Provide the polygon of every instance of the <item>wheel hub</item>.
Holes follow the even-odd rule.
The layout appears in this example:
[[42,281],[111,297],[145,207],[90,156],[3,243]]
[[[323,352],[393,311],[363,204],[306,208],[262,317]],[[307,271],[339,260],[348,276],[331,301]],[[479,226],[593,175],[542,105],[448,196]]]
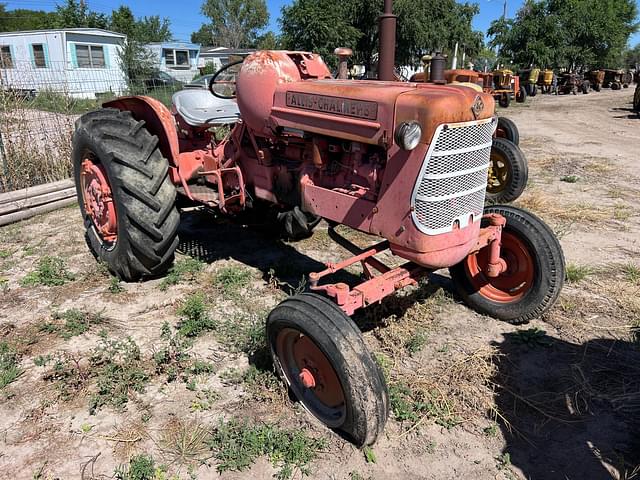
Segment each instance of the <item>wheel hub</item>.
[[491,193],[497,193],[505,189],[508,184],[510,174],[508,164],[508,162],[492,149],[490,156],[490,162],[488,170],[488,183],[487,190]]
[[91,158],[87,157],[82,162],[81,171],[80,176],[84,207],[100,237],[104,242],[113,243],[117,240],[117,218],[111,188],[105,170],[103,166],[94,162]]
[[501,258],[506,264],[506,270],[494,278],[487,276],[488,262],[488,252],[486,248],[468,257],[465,261],[465,269],[474,288],[487,299],[501,303],[510,303],[520,300],[530,291],[533,286],[535,267],[533,258],[526,244],[520,238],[503,230],[501,242]]

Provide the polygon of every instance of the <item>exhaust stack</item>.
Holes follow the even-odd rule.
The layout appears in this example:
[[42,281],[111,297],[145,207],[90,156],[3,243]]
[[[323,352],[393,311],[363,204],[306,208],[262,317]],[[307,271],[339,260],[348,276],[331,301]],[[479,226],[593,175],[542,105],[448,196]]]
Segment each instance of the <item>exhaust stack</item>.
[[397,16],[393,14],[392,9],[393,0],[384,0],[384,11],[379,18],[379,47],[378,70],[378,80],[394,81],[395,54],[396,34],[396,28]]

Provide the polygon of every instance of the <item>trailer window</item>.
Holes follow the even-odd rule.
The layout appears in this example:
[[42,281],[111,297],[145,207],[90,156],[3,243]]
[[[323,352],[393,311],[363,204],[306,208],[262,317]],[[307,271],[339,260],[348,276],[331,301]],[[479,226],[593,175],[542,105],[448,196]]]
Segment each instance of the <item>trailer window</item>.
[[164,49],[165,62],[168,67],[179,68],[185,68],[190,66],[189,57],[189,50]]
[[46,59],[44,45],[42,44],[32,44],[33,60],[35,68],[47,68],[47,64]]
[[106,65],[105,60],[104,48],[102,46],[92,45],[75,45],[77,64],[79,68],[105,68]]
[[10,46],[0,46],[0,68],[8,69],[13,68],[13,61],[11,53],[11,49]]

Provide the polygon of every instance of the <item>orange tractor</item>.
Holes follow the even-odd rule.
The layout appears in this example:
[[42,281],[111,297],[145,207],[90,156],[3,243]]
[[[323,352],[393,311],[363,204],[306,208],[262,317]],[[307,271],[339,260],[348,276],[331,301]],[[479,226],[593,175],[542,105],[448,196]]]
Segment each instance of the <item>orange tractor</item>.
[[[329,224],[329,234],[353,255],[328,265],[323,271],[309,272],[309,292],[289,297],[272,310],[266,321],[266,336],[276,371],[309,413],[359,446],[373,443],[382,432],[389,413],[389,399],[385,380],[351,316],[401,289],[429,281],[429,273],[448,268],[461,299],[476,311],[516,324],[538,317],[554,305],[563,286],[565,262],[560,244],[550,228],[532,213],[510,206],[484,206],[492,140],[497,124],[493,96],[461,86],[445,84],[441,75],[431,83],[393,82],[395,17],[387,0],[380,30],[379,81],[333,79],[321,56],[306,51],[256,51],[239,64],[225,67],[212,78],[209,90],[188,90],[176,93],[172,111],[149,97],[126,97],[106,102],[101,110],[86,114],[77,121],[72,153],[80,208],[90,249],[116,275],[127,282],[163,274],[171,266],[178,241],[179,198],[232,217],[255,208],[263,212],[290,238],[309,236],[321,218]],[[339,223],[382,238],[374,245],[361,250],[334,229]],[[363,276],[348,283],[332,280],[334,274],[359,263]],[[405,261],[398,266],[389,266],[376,256],[386,251]],[[221,124],[231,125],[230,132],[220,141],[211,130]]]

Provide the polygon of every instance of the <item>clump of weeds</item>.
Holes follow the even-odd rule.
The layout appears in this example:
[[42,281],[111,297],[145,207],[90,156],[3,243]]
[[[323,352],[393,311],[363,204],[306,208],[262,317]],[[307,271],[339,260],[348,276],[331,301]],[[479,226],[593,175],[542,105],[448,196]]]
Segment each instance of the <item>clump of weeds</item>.
[[193,282],[196,278],[198,273],[202,271],[204,267],[204,263],[199,260],[189,257],[177,261],[171,268],[159,286],[160,290],[165,291],[171,286],[179,283],[183,281]]
[[63,285],[69,281],[75,280],[75,275],[69,272],[63,259],[51,256],[44,256],[39,261],[36,269],[23,278],[21,282],[22,286],[35,286],[39,285],[50,286],[59,286]]
[[287,430],[271,424],[254,424],[233,419],[226,422],[219,423],[214,429],[207,442],[217,461],[217,469],[219,473],[230,471],[240,471],[248,469],[259,456],[266,456],[269,460],[278,470],[275,477],[280,480],[290,479],[299,471],[302,476],[311,474],[309,466],[327,446],[326,440],[309,437],[303,430]]
[[210,317],[204,295],[199,292],[189,295],[176,312],[180,318],[178,329],[180,333],[186,337],[195,337],[206,331],[217,329],[217,323]]

